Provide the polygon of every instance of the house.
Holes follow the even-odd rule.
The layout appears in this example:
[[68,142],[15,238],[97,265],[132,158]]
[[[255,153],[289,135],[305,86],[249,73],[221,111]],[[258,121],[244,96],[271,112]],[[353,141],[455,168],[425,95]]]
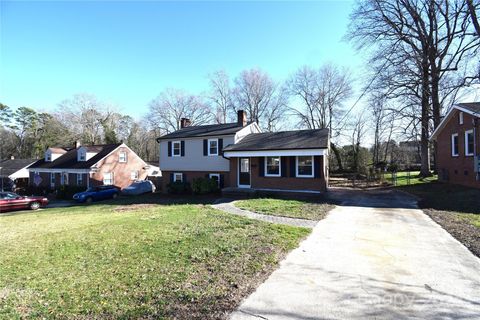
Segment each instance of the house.
[[156,139],[160,144],[160,168],[164,176],[163,191],[169,182],[180,181],[189,182],[198,177],[209,177],[217,180],[221,188],[239,188],[274,191],[321,192],[327,189],[328,179],[329,129],[315,130],[304,130],[263,133],[255,122],[247,124],[245,111],[239,110],[237,116],[237,122],[213,125],[191,126],[189,119],[181,119],[181,129]]
[[480,123],[480,102],[462,103],[454,105],[450,108],[441,123],[433,133],[431,139],[437,142],[436,155],[439,180],[473,187],[480,187],[479,163],[478,158],[480,150],[478,145],[479,137],[478,127]]
[[78,142],[74,148],[55,147],[51,147],[46,150],[44,158],[37,161],[31,165],[28,169],[30,173],[30,185],[46,188],[55,189],[63,185],[70,186],[86,187],[98,185],[114,185],[121,188],[127,187],[135,180],[142,180],[146,178],[150,167],[133,151],[125,143],[82,146]]
[[14,189],[27,187],[28,183],[29,174],[28,167],[36,161],[35,159],[16,159],[12,156],[10,159],[0,161],[0,189],[5,190],[8,186],[8,189],[14,188]]

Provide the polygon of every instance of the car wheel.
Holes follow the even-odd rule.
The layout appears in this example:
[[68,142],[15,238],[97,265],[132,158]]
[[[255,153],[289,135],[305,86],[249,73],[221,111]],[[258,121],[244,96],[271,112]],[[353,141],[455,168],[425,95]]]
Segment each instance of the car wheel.
[[118,193],[115,193],[112,195],[112,199],[116,199],[118,197]]
[[29,206],[31,210],[36,210],[40,208],[40,203],[38,202],[31,202]]
[[87,197],[85,201],[88,205],[89,204],[93,202],[93,198],[91,197]]

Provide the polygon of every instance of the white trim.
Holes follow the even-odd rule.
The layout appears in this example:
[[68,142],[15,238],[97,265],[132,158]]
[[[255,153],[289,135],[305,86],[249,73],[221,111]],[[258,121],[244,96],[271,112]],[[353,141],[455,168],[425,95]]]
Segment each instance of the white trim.
[[[51,172],[50,175],[50,187],[53,188],[55,187],[56,183],[56,178],[55,174],[58,172]],[[60,174],[62,173],[60,172],[59,172]]]
[[[102,179],[103,185],[110,185],[114,185],[114,173],[112,172],[105,172]],[[108,184],[105,183],[105,180],[109,180],[112,182]],[[110,175],[110,178],[108,179],[105,178],[106,175]]]
[[[118,159],[119,163],[127,163],[128,161],[128,156],[126,151],[119,151],[119,157]],[[124,154],[125,156],[123,162],[122,159],[121,155]]]
[[458,133],[455,133],[451,135],[451,153],[452,157],[457,157],[459,156],[459,152],[458,151],[460,150],[457,150],[457,153],[455,155],[454,150],[454,139],[456,136],[457,140],[457,149],[458,149],[459,145]]
[[441,122],[431,135],[430,140],[435,140],[438,134],[443,128],[450,119],[452,116],[453,112],[455,109],[471,115],[475,117],[480,117],[480,114],[464,108],[458,105],[453,105],[447,112]]
[[298,156],[296,156],[296,177],[299,178],[314,178],[315,172],[315,167],[314,158],[315,157],[311,156],[312,164],[312,174],[310,175],[300,175],[298,172]]
[[326,156],[328,155],[328,149],[302,149],[280,150],[265,150],[243,151],[224,151],[224,157],[249,157],[272,156],[313,156],[317,155]]
[[459,124],[462,125],[464,124],[464,115],[463,111],[460,111],[459,114]]
[[31,172],[40,172],[47,173],[52,172],[59,173],[63,172],[76,173],[90,173],[91,171],[91,169],[57,169],[37,168],[29,168],[27,169]]
[[220,185],[220,173],[209,173],[209,179],[210,179],[215,176],[216,178],[217,176],[217,183],[219,187]]
[[[81,173],[76,173],[76,185],[78,186],[82,186],[83,184],[83,175],[85,174]],[[78,178],[81,177],[81,179]],[[82,181],[81,182],[81,183],[78,182]]]
[[[172,149],[171,151],[172,157],[181,157],[181,141],[177,140],[178,141],[172,141]],[[178,143],[179,147],[179,154],[177,155],[176,156],[174,152],[175,148],[175,144]]]
[[[174,172],[173,175],[173,182],[177,182],[178,181],[183,182],[183,173],[179,172]],[[181,179],[180,180],[176,180],[176,176],[179,175],[180,175]]]
[[[471,133],[474,139],[473,133],[473,129],[469,129],[471,130],[466,130],[464,134],[464,142],[465,152],[465,156],[473,156],[474,154],[474,150],[470,153],[467,152],[468,148],[468,135]],[[475,144],[474,147],[472,148],[475,148]]]
[[[213,139],[208,139],[207,144],[207,155],[210,156],[218,156],[219,154],[219,145],[218,138],[211,138]],[[210,142],[212,142],[215,141],[216,143],[216,153],[210,153]]]
[[250,179],[249,178],[250,184],[248,185],[241,185],[240,182],[240,158],[238,159],[237,164],[237,186],[240,188],[250,188],[251,186],[251,178],[252,180],[251,173],[251,159],[247,157],[243,157],[246,158],[248,158],[249,165],[249,169]]
[[[264,157],[264,176],[267,177],[281,177],[281,167],[282,157],[280,156],[268,156]],[[267,162],[267,158],[278,158],[279,160],[279,167],[278,174],[268,174],[268,170],[267,169],[268,167]]]

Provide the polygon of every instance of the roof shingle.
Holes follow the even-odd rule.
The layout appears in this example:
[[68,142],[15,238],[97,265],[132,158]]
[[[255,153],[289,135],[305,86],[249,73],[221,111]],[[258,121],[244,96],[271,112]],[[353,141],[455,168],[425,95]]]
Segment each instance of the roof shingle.
[[157,140],[182,138],[197,137],[211,136],[224,135],[234,134],[243,128],[243,126],[236,123],[228,123],[224,124],[205,125],[199,126],[192,126],[186,127],[169,134],[157,138]]

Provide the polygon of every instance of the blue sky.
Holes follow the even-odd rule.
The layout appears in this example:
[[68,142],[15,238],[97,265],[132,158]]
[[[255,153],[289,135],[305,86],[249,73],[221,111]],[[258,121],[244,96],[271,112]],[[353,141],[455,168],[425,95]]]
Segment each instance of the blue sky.
[[134,116],[140,116],[147,111],[149,102],[167,87],[179,88],[194,93],[200,93],[208,87],[207,74],[222,68],[233,77],[244,69],[259,67],[270,74],[276,81],[282,81],[298,67],[307,64],[316,67],[327,61],[350,67],[353,73],[361,66],[361,60],[349,44],[342,41],[346,30],[353,1],[285,2],[166,2],[158,1],[136,2],[89,1],[83,2],[60,1],[44,2],[1,2],[0,31],[0,101],[13,107],[26,106],[52,111],[60,101],[82,92],[93,93],[101,100],[119,105],[122,111]]

